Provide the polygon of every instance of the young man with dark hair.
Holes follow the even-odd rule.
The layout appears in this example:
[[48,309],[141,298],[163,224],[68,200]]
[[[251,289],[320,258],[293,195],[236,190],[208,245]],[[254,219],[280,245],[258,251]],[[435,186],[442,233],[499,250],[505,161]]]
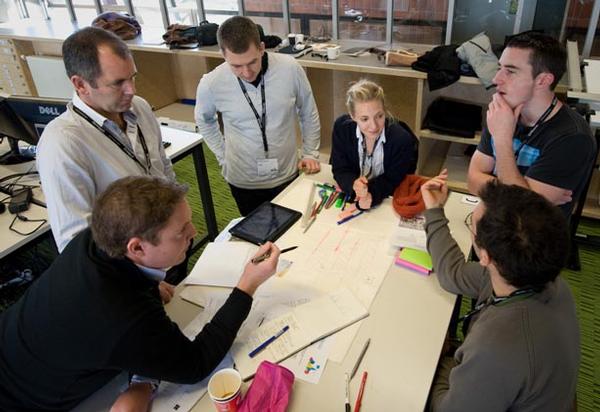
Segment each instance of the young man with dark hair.
[[84,229],[89,226],[94,198],[111,183],[121,177],[143,175],[163,177],[175,181],[175,175],[170,161],[165,155],[159,126],[148,103],[143,99],[135,95],[136,66],[126,44],[111,32],[98,28],[88,27],[73,33],[63,43],[63,58],[67,72],[75,91],[66,112],[48,124],[43,133],[38,146],[37,165],[46,200],[51,228],[59,251],[63,250],[71,239]]
[[249,312],[255,290],[275,272],[279,254],[277,247],[270,243],[263,245],[257,253],[270,252],[270,256],[258,265],[249,262],[227,301],[191,342],[167,316],[156,286],[166,267],[176,265],[183,261],[190,241],[196,233],[191,218],[191,210],[185,198],[186,188],[163,178],[141,176],[124,178],[113,183],[98,198],[93,210],[91,226],[78,234],[51,266],[27,291],[20,300],[0,315],[0,411],[46,410],[69,410],[103,386],[122,371],[147,377],[141,382],[133,378],[130,389],[118,398],[114,410],[147,410],[154,385],[148,378],[180,383],[195,383],[206,377],[221,361],[231,346],[239,329]]
[[[198,84],[195,117],[200,131],[221,166],[224,178],[228,183],[241,215],[246,215],[262,203],[271,200],[297,176],[299,168],[311,174],[320,170],[319,161],[320,129],[318,112],[307,77],[303,69],[292,57],[276,53],[266,53],[256,25],[248,17],[236,16],[226,20],[218,29],[218,40],[225,62],[203,77]],[[302,136],[302,157],[297,161],[296,133],[296,120],[299,120]],[[223,123],[223,134],[219,128],[217,113],[221,115]]]
[[463,342],[455,351],[442,354],[430,396],[431,411],[569,411],[574,400],[580,355],[579,330],[574,301],[568,286],[559,275],[568,255],[569,239],[566,220],[559,209],[537,193],[516,185],[505,185],[493,179],[480,189],[481,201],[467,221],[480,262],[468,262],[451,235],[443,208],[448,194],[445,172],[422,185],[421,191],[425,204],[427,244],[440,285],[449,292],[463,295],[477,300],[476,308],[461,319],[469,324]]
[[573,212],[574,200],[578,199],[594,161],[595,143],[588,125],[582,117],[559,101],[553,91],[566,69],[566,51],[553,37],[537,33],[523,33],[510,39],[500,59],[500,68],[494,79],[496,90],[487,112],[487,125],[469,166],[468,183],[470,192],[477,194],[490,179],[497,179],[504,184],[515,184],[537,192],[559,207],[567,218]]

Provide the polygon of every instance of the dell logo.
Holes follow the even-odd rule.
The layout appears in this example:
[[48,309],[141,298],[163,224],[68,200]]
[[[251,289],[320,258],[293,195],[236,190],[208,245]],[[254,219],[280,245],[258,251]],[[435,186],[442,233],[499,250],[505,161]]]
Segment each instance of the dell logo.
[[56,107],[52,107],[48,106],[49,107],[43,106],[38,106],[40,114],[45,115],[51,115],[58,116],[61,114]]

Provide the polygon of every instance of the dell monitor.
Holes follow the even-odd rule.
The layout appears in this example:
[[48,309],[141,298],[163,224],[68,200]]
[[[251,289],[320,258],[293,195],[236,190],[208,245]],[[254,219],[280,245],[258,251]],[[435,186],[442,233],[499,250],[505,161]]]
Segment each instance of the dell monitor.
[[33,160],[34,156],[24,154],[20,152],[18,144],[19,139],[33,145],[37,145],[40,137],[46,125],[52,120],[65,111],[68,100],[64,99],[30,97],[26,96],[9,96],[7,97],[0,97],[0,137],[6,137],[8,140],[10,151],[0,157],[0,164],[15,164]]

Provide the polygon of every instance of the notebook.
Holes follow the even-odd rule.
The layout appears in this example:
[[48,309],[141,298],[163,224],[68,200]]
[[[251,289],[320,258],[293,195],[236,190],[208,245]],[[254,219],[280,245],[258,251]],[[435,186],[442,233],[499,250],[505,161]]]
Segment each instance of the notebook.
[[399,251],[394,263],[399,266],[403,266],[416,271],[422,274],[427,275],[431,272],[433,268],[431,256],[426,252],[421,250],[409,248],[403,248]]

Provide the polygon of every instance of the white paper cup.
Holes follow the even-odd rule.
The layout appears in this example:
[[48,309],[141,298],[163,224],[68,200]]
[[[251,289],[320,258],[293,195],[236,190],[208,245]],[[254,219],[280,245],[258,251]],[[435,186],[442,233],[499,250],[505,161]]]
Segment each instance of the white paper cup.
[[296,44],[305,42],[304,41],[304,34],[296,34],[295,36],[295,40]]
[[217,371],[210,379],[208,385],[208,392],[218,412],[236,412],[241,401],[241,387],[242,381],[241,376],[237,370],[231,368],[228,368]]

